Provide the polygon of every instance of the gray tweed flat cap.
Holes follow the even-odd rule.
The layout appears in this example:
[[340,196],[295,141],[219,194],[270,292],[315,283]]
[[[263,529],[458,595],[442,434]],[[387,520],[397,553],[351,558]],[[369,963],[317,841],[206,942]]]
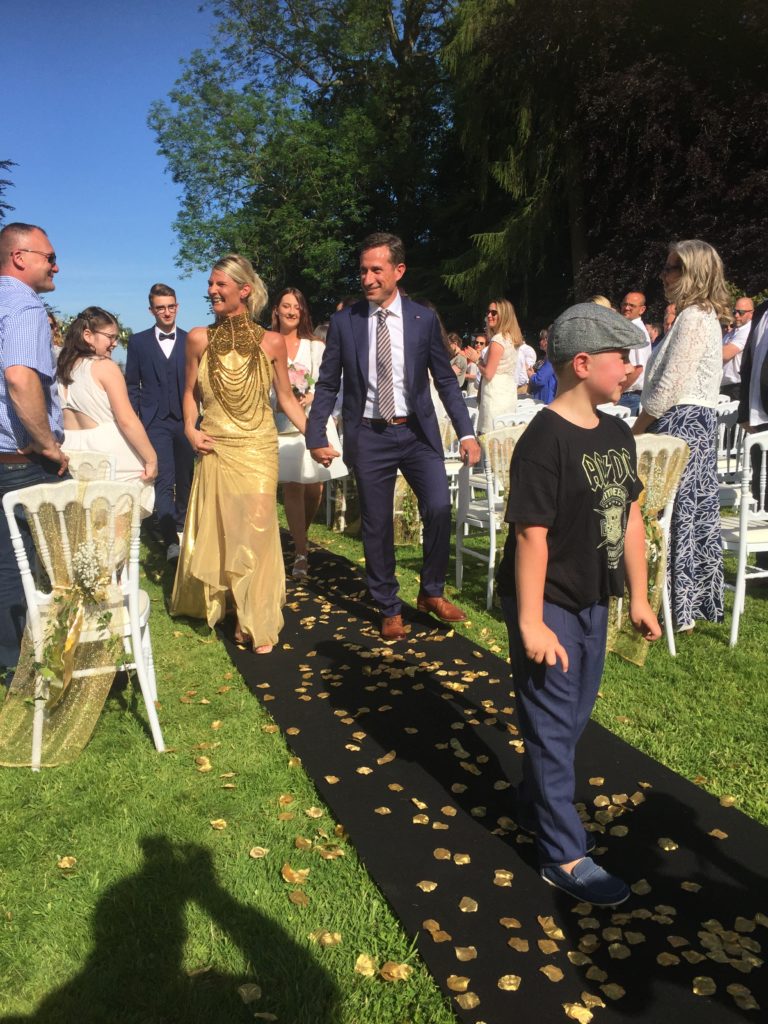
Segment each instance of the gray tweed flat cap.
[[565,310],[554,322],[548,341],[548,356],[551,362],[556,363],[568,360],[581,352],[591,354],[618,349],[628,350],[642,347],[648,344],[645,334],[627,319],[615,311],[594,303],[588,302],[574,305]]

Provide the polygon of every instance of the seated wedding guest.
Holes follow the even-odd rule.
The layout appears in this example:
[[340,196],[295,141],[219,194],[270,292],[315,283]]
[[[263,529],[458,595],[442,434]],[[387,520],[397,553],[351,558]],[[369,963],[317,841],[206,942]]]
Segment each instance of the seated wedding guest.
[[605,308],[612,309],[614,308],[612,304],[609,299],[605,296],[601,294],[596,294],[589,299],[589,302],[602,306]]
[[719,391],[733,400],[739,400],[741,384],[741,368],[742,354],[748,339],[754,312],[754,302],[748,297],[744,296],[736,300],[733,310],[734,324],[723,334],[722,345],[723,374]]
[[545,356],[538,362],[529,380],[529,393],[532,398],[545,404],[550,404],[556,396],[557,390],[557,378],[553,367],[548,357],[548,349],[549,329],[543,329],[539,336],[539,346]]
[[654,322],[646,322],[646,328],[653,348],[661,338],[661,329],[659,324]]
[[506,413],[514,412],[517,405],[518,383],[518,356],[523,339],[512,303],[504,299],[490,301],[486,314],[490,339],[485,356],[477,365],[481,379],[477,433],[481,434],[492,430],[495,418]]
[[666,298],[674,302],[679,312],[670,331],[648,361],[641,401],[643,407],[633,427],[633,433],[655,432],[683,439],[691,451],[677,490],[672,515],[667,570],[672,614],[677,630],[690,632],[697,620],[722,621],[724,584],[717,465],[717,407],[722,368],[722,337],[720,322],[730,321],[730,302],[719,255],[709,244],[698,239],[671,243],[661,275]]
[[468,365],[468,360],[462,351],[461,340],[459,335],[454,332],[447,334],[448,344],[447,348],[450,359],[450,363],[457,378],[459,386],[463,388],[465,383]]
[[49,310],[47,310],[47,317],[51,332],[51,343],[54,359],[57,360],[62,348],[63,341],[61,328],[54,314]]
[[533,372],[537,357],[534,349],[524,341],[518,351],[517,377],[518,391],[518,395],[523,396],[528,394],[529,390],[529,378]]
[[100,307],[92,306],[79,313],[67,329],[57,366],[57,376],[64,423],[64,449],[69,452],[78,451],[110,453],[116,457],[116,480],[139,481],[145,483],[141,501],[143,516],[150,515],[154,504],[154,488],[150,485],[157,475],[157,456],[144,428],[130,402],[123,374],[111,356],[119,337],[119,323],[113,315]]
[[[281,408],[302,434],[306,428],[306,416],[290,386],[285,342],[279,333],[266,331],[255,322],[267,303],[267,291],[247,258],[231,253],[215,263],[208,281],[208,294],[216,321],[208,327],[198,327],[188,333],[186,380],[183,403],[186,436],[197,458],[171,604],[171,614],[205,618],[211,628],[225,617],[230,599],[236,612],[235,641],[252,645],[256,654],[269,654],[283,625],[281,609],[285,601],[285,579],[277,518],[278,436],[269,396],[273,385]],[[204,410],[197,428],[199,402]]]
[[[285,513],[294,547],[293,577],[299,579],[308,575],[308,530],[316,515],[322,499],[324,480],[328,474],[313,460],[304,458],[306,451],[303,435],[282,411],[278,411],[279,459],[278,481],[282,484]],[[289,378],[294,396],[307,415],[314,396],[314,384],[318,377],[325,344],[316,338],[306,298],[299,289],[288,287],[279,294],[272,309],[271,320],[272,329],[281,335],[286,347]]]

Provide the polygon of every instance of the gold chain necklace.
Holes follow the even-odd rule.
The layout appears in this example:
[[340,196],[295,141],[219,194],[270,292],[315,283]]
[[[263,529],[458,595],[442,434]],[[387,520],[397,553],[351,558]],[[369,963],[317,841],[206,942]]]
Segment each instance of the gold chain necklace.
[[[259,346],[266,331],[243,314],[233,317],[228,317],[208,329],[208,375],[210,387],[216,399],[230,418],[243,429],[253,429],[258,425],[253,420],[262,396],[266,396],[269,386],[266,357]],[[223,357],[234,351],[245,358],[238,367],[231,369],[224,364]],[[265,412],[266,403],[262,403],[262,420]]]

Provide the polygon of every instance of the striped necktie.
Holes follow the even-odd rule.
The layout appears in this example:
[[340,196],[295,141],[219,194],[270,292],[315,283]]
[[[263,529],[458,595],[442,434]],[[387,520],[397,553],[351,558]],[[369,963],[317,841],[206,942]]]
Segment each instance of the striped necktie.
[[379,309],[377,313],[376,352],[377,381],[379,414],[382,419],[389,420],[393,418],[396,412],[393,377],[391,345],[390,333],[386,324],[387,310]]

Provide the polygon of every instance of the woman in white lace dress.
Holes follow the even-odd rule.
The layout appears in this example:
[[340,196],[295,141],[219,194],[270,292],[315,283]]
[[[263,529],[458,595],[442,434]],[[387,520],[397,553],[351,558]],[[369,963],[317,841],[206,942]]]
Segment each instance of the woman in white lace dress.
[[[307,576],[308,568],[308,530],[319,508],[323,493],[323,482],[329,475],[320,465],[305,458],[306,448],[303,436],[282,412],[276,414],[279,439],[279,481],[282,485],[286,517],[294,546],[293,576],[300,579]],[[305,297],[299,289],[290,287],[279,293],[272,310],[272,329],[280,333],[286,345],[289,376],[294,393],[305,412],[309,413],[325,345],[315,337],[309,309]]]
[[637,434],[648,431],[682,438],[688,445],[691,454],[678,488],[671,525],[668,571],[673,618],[678,631],[690,631],[697,620],[722,621],[724,584],[720,526],[719,493],[716,466],[717,405],[722,371],[722,322],[729,322],[730,301],[719,255],[708,243],[698,240],[688,240],[671,244],[661,276],[667,301],[675,303],[679,315],[647,362],[640,412],[632,431]]
[[116,462],[116,479],[141,481],[145,486],[142,493],[142,514],[146,517],[153,509],[155,488],[151,485],[157,474],[157,456],[144,428],[130,403],[123,374],[111,357],[119,336],[118,320],[106,310],[93,306],[80,312],[67,329],[57,365],[57,375],[65,432],[64,448],[73,451],[104,452],[114,455]]
[[487,329],[490,340],[484,356],[477,365],[481,380],[477,434],[485,433],[493,429],[495,417],[515,411],[517,406],[519,351],[524,342],[512,303],[504,299],[490,301],[486,315]]

